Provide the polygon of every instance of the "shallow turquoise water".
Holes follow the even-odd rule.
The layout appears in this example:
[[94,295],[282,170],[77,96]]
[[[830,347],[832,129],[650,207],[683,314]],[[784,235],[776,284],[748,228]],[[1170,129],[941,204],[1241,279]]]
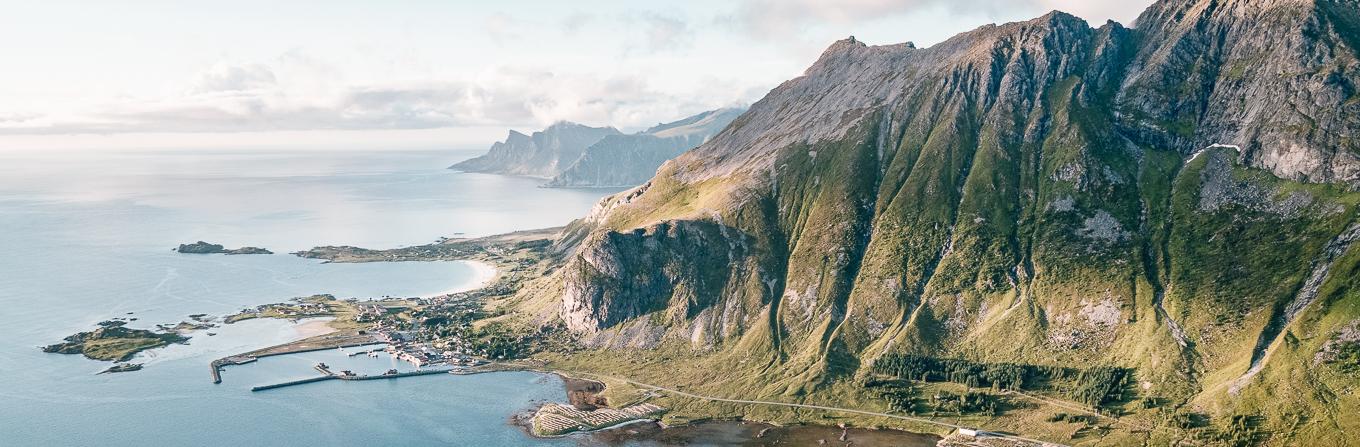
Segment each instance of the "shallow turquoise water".
[[[0,399],[0,445],[517,445],[531,443],[581,443],[584,439],[532,440],[505,420],[538,399],[564,399],[558,379],[531,373],[414,377],[391,381],[327,382],[252,394],[249,387],[315,375],[310,366],[319,361],[381,371],[391,366],[391,359],[349,358],[335,351],[282,356],[224,370],[224,384],[211,384],[207,364],[214,358],[298,338],[294,324],[282,321],[248,321],[212,330],[220,335],[196,334],[189,344],[141,354],[144,371],[94,376],[108,364],[78,357],[43,353],[36,348],[114,316],[136,317],[133,328],[178,322],[195,313],[224,315],[246,307],[322,292],[344,297],[417,296],[468,285],[474,272],[457,262],[326,264],[282,254],[318,245],[343,244],[382,248],[417,244],[460,233],[471,236],[567,224],[609,191],[540,190],[535,180],[451,172],[441,168],[473,153],[433,152],[164,152],[0,152]],[[177,244],[201,239],[230,246],[259,245],[281,254],[257,256],[181,255],[169,250]]]

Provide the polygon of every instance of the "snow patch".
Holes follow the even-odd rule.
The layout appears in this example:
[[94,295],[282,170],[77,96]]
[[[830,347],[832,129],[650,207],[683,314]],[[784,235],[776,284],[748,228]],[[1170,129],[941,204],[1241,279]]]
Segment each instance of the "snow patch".
[[1205,152],[1208,150],[1218,148],[1226,148],[1235,150],[1240,157],[1242,153],[1242,150],[1240,146],[1236,145],[1215,143],[1199,150],[1192,154],[1184,163],[1187,164],[1192,162]]

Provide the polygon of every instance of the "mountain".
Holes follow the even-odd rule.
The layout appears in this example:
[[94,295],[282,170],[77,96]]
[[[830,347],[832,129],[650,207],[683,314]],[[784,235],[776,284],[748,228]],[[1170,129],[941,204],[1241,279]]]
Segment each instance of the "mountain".
[[478,172],[550,178],[579,158],[586,148],[609,135],[622,135],[619,131],[611,127],[596,128],[564,121],[556,123],[541,131],[528,135],[511,130],[505,141],[494,143],[487,154],[455,164],[449,168],[468,172]]
[[664,165],[649,182],[603,200],[589,216],[570,225],[557,244],[564,266],[517,298],[525,321],[564,325],[597,358],[622,357],[634,377],[667,377],[710,392],[784,400],[876,402],[852,389],[866,377],[902,369],[904,364],[953,365],[945,380],[961,381],[968,371],[1019,368],[1026,378],[1078,377],[1069,392],[1159,429],[1098,442],[1166,444],[1160,428],[1201,428],[1198,435],[1276,444],[1354,445],[1360,407],[1360,218],[1360,139],[1360,6],[1353,0],[1162,0],[1148,8],[1130,29],[1112,21],[1097,28],[1059,11],[1025,22],[983,26],[924,49],[909,44],[869,46],[852,38],[833,43],[803,75],[776,87],[718,135]]
[[725,108],[705,112],[673,122],[661,124],[635,134],[623,135],[609,135],[587,148],[580,158],[559,173],[544,186],[552,187],[604,187],[635,186],[647,181],[663,163],[701,144],[724,128],[745,110],[740,108]]
[[464,171],[528,176],[548,179],[544,187],[625,187],[636,186],[651,178],[663,163],[697,146],[722,130],[744,110],[737,108],[724,108],[705,112],[673,122],[661,124],[635,134],[624,134],[611,127],[595,128],[568,122],[560,122],[530,136],[511,130],[505,141],[494,143],[487,154],[455,164],[449,168]]

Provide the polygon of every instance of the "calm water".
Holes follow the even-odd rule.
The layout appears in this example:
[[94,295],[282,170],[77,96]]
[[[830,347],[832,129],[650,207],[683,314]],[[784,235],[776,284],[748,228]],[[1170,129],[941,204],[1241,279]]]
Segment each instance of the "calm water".
[[[225,370],[223,385],[210,384],[207,364],[216,357],[300,338],[296,325],[282,321],[249,321],[212,330],[220,335],[195,334],[189,345],[142,353],[143,371],[94,376],[109,364],[71,356],[41,353],[37,348],[111,317],[136,317],[133,328],[178,322],[195,313],[222,315],[247,307],[320,292],[345,297],[415,296],[468,286],[474,272],[461,262],[326,264],[282,254],[316,245],[345,244],[379,248],[418,244],[461,233],[471,236],[559,225],[583,214],[607,192],[539,189],[535,180],[451,172],[441,168],[475,153],[427,152],[335,152],[165,152],[0,153],[0,445],[518,445],[532,443],[591,443],[582,437],[537,442],[505,422],[508,416],[537,400],[564,399],[558,379],[525,372],[458,377],[442,375],[357,383],[329,382],[252,394],[251,386],[311,376],[310,366],[319,361],[377,372],[392,366],[390,358],[346,357],[334,351],[277,357]],[[177,244],[201,239],[230,246],[257,245],[281,254],[260,256],[182,255],[169,251]]]

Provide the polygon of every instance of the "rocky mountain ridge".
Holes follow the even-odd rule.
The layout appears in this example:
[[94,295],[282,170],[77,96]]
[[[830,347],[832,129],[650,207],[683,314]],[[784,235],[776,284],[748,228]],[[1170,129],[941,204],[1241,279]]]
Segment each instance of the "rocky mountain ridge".
[[1360,149],[1350,135],[1360,128],[1356,25],[1360,11],[1355,1],[1162,0],[1145,11],[1130,29],[1112,21],[1097,28],[1060,11],[1026,22],[984,26],[924,49],[907,44],[870,47],[852,38],[833,43],[803,76],[781,84],[710,141],[669,162],[646,184],[603,200],[592,214],[568,227],[557,247],[568,259],[554,276],[529,292],[523,312],[542,323],[561,321],[588,346],[617,350],[674,348],[725,367],[756,394],[805,396],[865,374],[879,358],[898,354],[1032,365],[1109,365],[1136,371],[1139,396],[1217,417],[1251,413],[1273,423],[1302,418],[1320,423],[1290,430],[1317,439],[1338,439],[1327,427],[1359,428],[1337,408],[1360,409],[1360,398],[1346,392],[1360,382],[1345,366],[1316,366],[1313,359],[1360,317],[1360,254],[1352,243],[1360,196]]

